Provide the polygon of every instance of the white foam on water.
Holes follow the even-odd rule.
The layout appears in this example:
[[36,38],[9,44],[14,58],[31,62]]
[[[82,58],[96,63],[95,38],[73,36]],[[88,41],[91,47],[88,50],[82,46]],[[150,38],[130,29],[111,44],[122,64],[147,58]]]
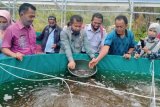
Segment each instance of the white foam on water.
[[18,90],[20,88],[14,88],[14,90]]
[[18,95],[22,95],[22,92],[17,92]]
[[59,96],[58,93],[51,93],[51,96]]
[[60,76],[64,76],[64,74],[60,74]]
[[34,86],[29,86],[27,87],[32,89],[33,87]]
[[11,98],[12,100],[12,96],[7,94],[5,94],[3,99],[6,101],[10,100]]
[[22,88],[22,90],[27,90],[27,88]]
[[2,107],[1,103],[0,106],[1,107]]

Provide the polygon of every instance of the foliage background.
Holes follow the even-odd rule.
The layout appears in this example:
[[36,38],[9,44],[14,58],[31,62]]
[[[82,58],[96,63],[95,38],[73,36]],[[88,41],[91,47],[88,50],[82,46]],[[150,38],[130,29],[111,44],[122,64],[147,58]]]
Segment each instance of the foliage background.
[[[105,7],[99,6],[95,7],[79,6],[80,7],[74,6],[69,6],[67,7],[66,16],[66,23],[67,23],[72,15],[76,14],[80,14],[84,19],[84,23],[86,24],[90,23],[91,19],[93,13],[98,12],[102,13],[104,17],[104,20],[103,25],[107,31],[108,34],[114,27],[114,19],[117,15],[122,14],[126,15],[128,18],[129,21],[130,17],[130,13],[124,13],[108,12],[109,11],[125,11],[129,10],[129,7]],[[62,10],[59,7],[51,5],[45,5],[41,4],[43,5],[35,5],[37,9],[36,13],[36,17],[33,24],[35,29],[37,32],[41,32],[46,25],[48,24],[47,19],[48,16],[52,15],[56,16],[58,25],[62,27],[61,24],[61,18],[62,18],[61,14]],[[132,28],[133,33],[134,31],[136,41],[137,41],[141,38],[144,38],[146,35],[147,37],[147,29],[150,23],[152,22],[156,22],[156,17],[160,16],[160,15],[142,14],[136,13],[133,15]],[[143,12],[160,13],[160,6],[159,8],[147,7],[134,7],[134,11],[137,12]],[[16,11],[15,20],[18,20],[19,19],[18,10],[19,5],[17,5]],[[11,10],[11,14],[13,14],[13,10]],[[0,5],[1,7],[2,5],[2,4]],[[79,11],[80,9],[82,11]],[[76,11],[77,9],[78,11]],[[105,12],[106,10],[107,12]],[[101,11],[103,12],[100,12]]]

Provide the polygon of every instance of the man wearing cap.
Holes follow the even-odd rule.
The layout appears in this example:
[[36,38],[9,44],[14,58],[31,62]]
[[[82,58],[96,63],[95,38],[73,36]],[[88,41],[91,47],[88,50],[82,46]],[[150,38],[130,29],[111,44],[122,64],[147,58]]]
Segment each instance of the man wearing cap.
[[56,18],[57,17],[51,16],[48,17],[48,22],[49,24],[45,27],[40,36],[37,37],[37,41],[38,40],[42,41],[41,47],[42,45],[42,51],[48,54],[53,53],[59,53],[60,47],[60,36],[61,28],[57,25]]
[[15,58],[19,60],[22,60],[24,55],[28,55],[35,54],[36,52],[36,35],[34,30],[32,26],[33,21],[35,17],[35,13],[36,9],[32,4],[27,3],[23,3],[19,8],[19,12],[20,20],[8,27],[6,30],[2,44],[2,52],[7,55]]

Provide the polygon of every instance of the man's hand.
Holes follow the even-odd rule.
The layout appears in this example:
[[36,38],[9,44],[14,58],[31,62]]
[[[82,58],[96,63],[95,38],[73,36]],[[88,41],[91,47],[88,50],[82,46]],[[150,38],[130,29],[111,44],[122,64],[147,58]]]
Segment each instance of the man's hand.
[[75,69],[76,63],[74,61],[70,61],[68,64],[68,68],[73,69]]
[[138,59],[140,56],[140,54],[136,53],[134,57],[134,58]]
[[23,60],[23,56],[25,55],[19,52],[18,52],[16,53],[15,54],[15,58],[21,61]]
[[122,56],[126,59],[130,59],[131,58],[131,54],[127,53]]
[[89,68],[93,68],[98,62],[97,58],[93,58],[89,63]]
[[53,44],[52,48],[56,48],[58,46],[55,44]]

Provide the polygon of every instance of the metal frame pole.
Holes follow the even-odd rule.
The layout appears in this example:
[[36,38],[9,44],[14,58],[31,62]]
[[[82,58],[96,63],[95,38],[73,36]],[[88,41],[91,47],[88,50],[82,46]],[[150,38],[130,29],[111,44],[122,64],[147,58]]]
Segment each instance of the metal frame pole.
[[128,0],[129,2],[130,13],[130,17],[129,28],[131,31],[132,27],[132,23],[134,10],[134,1],[132,0],[133,1],[129,0]]

